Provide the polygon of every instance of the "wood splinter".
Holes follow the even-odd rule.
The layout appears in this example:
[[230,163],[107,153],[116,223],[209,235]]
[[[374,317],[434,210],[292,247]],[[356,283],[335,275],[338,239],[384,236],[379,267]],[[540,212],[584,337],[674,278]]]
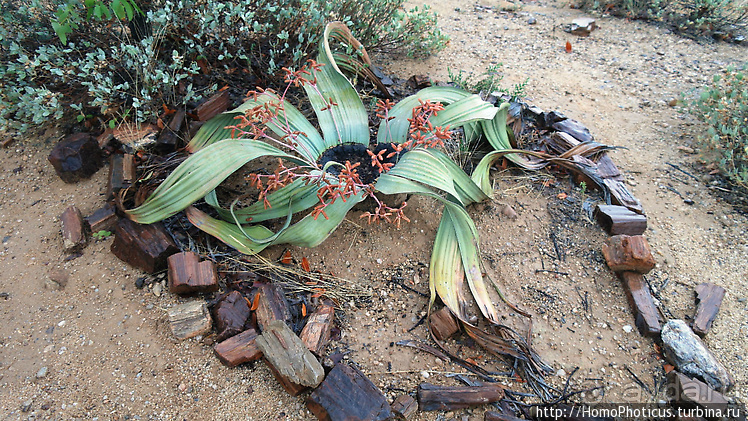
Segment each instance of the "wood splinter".
[[427,383],[421,383],[418,388],[418,399],[420,411],[435,411],[439,410],[448,411],[478,406],[499,401],[504,397],[504,389],[494,384],[486,384],[479,386],[458,386],[454,387],[438,386]]
[[322,355],[329,341],[330,335],[334,320],[334,307],[326,304],[320,304],[316,310],[309,317],[303,329],[300,334],[300,338],[311,352],[318,356]]
[[639,331],[643,336],[658,337],[660,333],[661,329],[658,312],[648,287],[642,275],[636,272],[625,271],[618,274],[623,283],[631,308],[634,313],[636,325]]
[[222,363],[229,367],[234,367],[244,363],[257,360],[262,357],[262,353],[256,344],[256,338],[259,336],[255,330],[250,328],[239,334],[231,337],[217,344],[214,348],[214,352]]
[[697,307],[692,328],[695,333],[702,337],[707,333],[716,317],[725,294],[725,289],[719,286],[709,283],[701,283],[696,288],[696,293]]
[[84,220],[80,211],[76,206],[68,206],[60,217],[62,224],[63,247],[66,252],[71,252],[80,251],[87,244],[88,240],[87,235],[88,225]]
[[436,312],[432,313],[429,318],[430,328],[436,339],[440,341],[444,341],[455,334],[461,329],[455,317],[453,316],[448,307],[445,307]]

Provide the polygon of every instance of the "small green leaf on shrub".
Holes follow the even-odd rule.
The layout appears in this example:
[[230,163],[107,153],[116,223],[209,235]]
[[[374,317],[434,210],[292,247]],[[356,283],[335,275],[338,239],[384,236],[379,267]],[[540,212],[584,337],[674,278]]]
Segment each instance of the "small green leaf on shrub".
[[101,240],[106,238],[112,235],[113,233],[109,231],[105,230],[101,230],[92,234],[92,237],[96,240]]

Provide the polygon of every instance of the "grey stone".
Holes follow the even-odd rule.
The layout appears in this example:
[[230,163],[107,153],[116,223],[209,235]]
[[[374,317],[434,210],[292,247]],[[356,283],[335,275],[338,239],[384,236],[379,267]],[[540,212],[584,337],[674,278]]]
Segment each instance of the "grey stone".
[[36,374],[36,378],[41,379],[45,377],[48,373],[48,368],[46,367],[41,367]]
[[33,401],[31,400],[27,400],[22,404],[20,408],[22,412],[29,412],[33,403]]
[[683,320],[674,319],[668,321],[662,329],[661,336],[666,358],[682,373],[701,379],[712,388],[723,393],[729,391],[732,387],[734,382],[727,370],[705,346],[701,340]]
[[267,361],[284,377],[294,384],[310,387],[317,387],[324,379],[324,369],[316,358],[296,334],[281,320],[272,320],[265,328],[262,334],[256,338],[256,344],[263,353]]

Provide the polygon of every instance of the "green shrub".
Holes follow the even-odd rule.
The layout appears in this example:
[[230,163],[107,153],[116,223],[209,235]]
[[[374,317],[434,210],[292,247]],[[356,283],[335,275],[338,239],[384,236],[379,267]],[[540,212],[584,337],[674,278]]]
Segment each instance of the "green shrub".
[[706,132],[697,138],[704,157],[716,163],[720,170],[733,182],[743,187],[748,187],[748,83],[745,72],[748,67],[747,62],[742,69],[728,68],[724,75],[714,75],[713,83],[688,104],[688,109],[693,115],[706,124]]
[[324,25],[331,20],[342,20],[348,24],[367,49],[394,54],[425,55],[438,51],[446,45],[446,37],[436,28],[436,15],[427,8],[402,10],[403,0],[158,0],[151,2],[128,0],[7,0],[0,3],[0,129],[22,132],[43,122],[61,118],[68,109],[86,117],[96,115],[109,122],[128,116],[139,123],[155,119],[165,105],[176,106],[195,99],[197,89],[192,84],[194,74],[205,73],[209,81],[207,90],[216,89],[216,82],[246,84],[242,89],[251,89],[257,84],[270,87],[282,78],[281,67],[296,68],[314,54]]
[[501,83],[503,76],[500,71],[503,64],[499,63],[490,66],[482,73],[476,77],[462,70],[455,73],[448,68],[448,76],[451,82],[465,90],[476,93],[482,93],[486,95],[496,92],[509,95],[513,100],[524,96],[528,79],[521,83],[513,85],[511,89],[502,87]]
[[733,41],[744,40],[747,34],[746,29],[748,25],[748,4],[743,0],[613,0],[609,1],[591,0],[581,0],[578,6],[583,9],[608,12],[614,15],[634,19],[641,19],[665,22],[681,32],[701,37],[711,37]]

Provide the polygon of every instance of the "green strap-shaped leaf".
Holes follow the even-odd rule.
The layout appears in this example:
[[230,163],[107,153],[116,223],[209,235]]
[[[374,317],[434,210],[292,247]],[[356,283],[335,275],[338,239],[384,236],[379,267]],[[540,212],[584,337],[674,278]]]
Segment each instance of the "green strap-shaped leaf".
[[436,234],[429,267],[430,305],[432,305],[437,294],[442,301],[458,318],[467,320],[467,301],[464,295],[464,285],[465,277],[457,238],[449,217],[444,213]]
[[[465,174],[463,170],[443,153],[433,148],[428,149],[418,148],[405,154],[387,174],[403,177],[418,182],[445,192],[451,195],[464,205],[474,202],[478,202],[488,198],[478,186]],[[376,188],[379,189],[379,181]]]
[[256,107],[268,106],[273,107],[278,104],[283,104],[277,115],[266,125],[277,137],[283,137],[289,132],[295,132],[292,139],[299,154],[310,162],[315,162],[325,149],[324,141],[312,124],[307,120],[299,110],[287,101],[281,99],[274,93],[267,91],[253,98],[249,98],[241,105],[233,110],[222,113],[205,123],[188,144],[187,149],[193,152],[218,141],[230,138],[232,130],[225,127],[235,125],[239,122],[236,117]]
[[237,124],[235,117],[241,114],[232,110],[219,114],[203,124],[197,132],[186,146],[188,152],[193,153],[209,145],[225,139],[231,138],[232,130],[225,127]]
[[234,210],[233,215],[231,211],[220,206],[214,191],[209,193],[205,198],[206,203],[215,208],[222,220],[230,222],[234,221],[234,216],[242,223],[255,223],[273,219],[285,217],[290,207],[292,213],[296,213],[307,209],[313,206],[319,202],[316,194],[319,187],[314,184],[306,184],[306,181],[302,179],[297,179],[290,184],[267,195],[268,202],[270,203],[270,207],[266,208],[263,201],[259,201],[245,208]]
[[448,105],[441,111],[431,118],[430,122],[435,126],[455,128],[470,123],[477,121],[489,121],[494,118],[497,112],[497,108],[487,102],[482,100],[478,95],[472,95],[461,99]]
[[404,143],[407,139],[409,124],[408,119],[412,117],[412,112],[413,108],[419,105],[419,100],[423,101],[428,100],[445,104],[450,104],[472,95],[468,92],[457,88],[445,87],[431,87],[420,90],[415,94],[405,98],[398,102],[389,112],[389,116],[394,118],[389,121],[382,121],[378,129],[377,140],[379,144],[388,143]]
[[493,193],[493,187],[490,181],[490,168],[502,155],[495,151],[494,151],[484,156],[475,168],[471,176],[472,181],[481,188],[484,194],[491,197]]
[[240,140],[228,139],[211,145],[193,154],[175,169],[142,205],[134,209],[126,211],[128,217],[134,221],[147,224],[157,222],[175,214],[206,195],[213,190],[230,175],[248,162],[259,157],[268,156],[280,157],[293,161],[298,161],[295,157],[264,143],[252,140]]
[[[318,62],[323,64],[320,71],[312,72],[317,81],[316,86],[311,84],[304,84],[304,88],[318,119],[319,125],[323,133],[325,149],[332,147],[341,143],[358,143],[366,145],[370,143],[367,114],[361,99],[351,83],[342,73],[336,64],[329,46],[329,40],[331,36],[348,31],[347,27],[339,23],[331,23],[326,26],[323,41],[319,46]],[[328,106],[330,100],[338,105]]]
[[245,226],[243,231],[235,224],[215,219],[193,207],[189,207],[184,211],[190,222],[201,230],[217,238],[242,253],[251,255],[260,252],[268,246],[266,243],[256,243],[248,239],[244,233],[245,232],[254,238],[268,238],[275,234],[271,231],[262,225]]
[[[387,194],[405,193],[410,194],[419,194],[433,197],[445,204],[445,210],[438,230],[431,261],[430,287],[436,291],[451,311],[463,320],[469,320],[465,310],[466,306],[457,287],[461,290],[462,274],[455,278],[455,273],[463,272],[471,292],[483,315],[492,322],[498,323],[496,309],[491,300],[482,274],[477,230],[473,222],[462,205],[438,195],[428,188],[410,180],[392,175],[391,172],[380,176],[380,180],[377,184],[377,190]],[[455,243],[459,248],[459,263],[455,257]]]
[[445,201],[445,213],[442,218],[449,216],[451,224],[447,224],[443,229],[447,229],[451,226],[455,233],[465,274],[472,294],[484,317],[494,323],[499,323],[497,312],[488,292],[483,276],[480,250],[478,240],[478,234],[474,223],[468,214],[464,207]]
[[[266,243],[257,243],[247,238],[236,224],[215,219],[194,208],[188,208],[186,213],[190,222],[200,229],[246,254],[254,254],[271,245],[278,244],[289,244],[302,247],[315,247],[325,240],[339,225],[353,206],[362,201],[364,193],[360,191],[357,195],[349,197],[345,202],[340,198],[325,208],[327,219],[321,214],[316,219],[310,214],[281,232],[273,241]],[[259,239],[266,239],[276,234],[266,228],[258,225],[247,225],[242,227],[251,237]]]
[[[521,167],[530,170],[538,170],[548,164],[537,160],[531,160],[527,155],[523,155],[507,152],[513,150],[510,142],[508,129],[506,125],[507,114],[509,107],[509,103],[503,103],[497,109],[496,115],[490,120],[482,120],[477,123],[488,141],[494,149],[494,151],[484,156],[474,170],[471,178],[475,184],[479,186],[486,195],[491,196],[493,192],[489,174],[491,166],[498,160],[505,157]],[[468,135],[468,126],[465,126],[466,130],[466,138]],[[473,136],[472,131],[469,135]]]

